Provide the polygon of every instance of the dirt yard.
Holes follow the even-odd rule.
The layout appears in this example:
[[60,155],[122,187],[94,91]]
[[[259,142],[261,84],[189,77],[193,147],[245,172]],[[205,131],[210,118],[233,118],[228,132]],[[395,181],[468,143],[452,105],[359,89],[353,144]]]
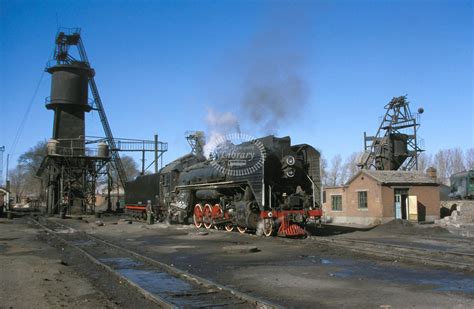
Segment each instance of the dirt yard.
[[[137,222],[130,224],[115,217],[101,218],[103,225],[97,225],[95,218],[85,217],[81,220],[69,219],[63,220],[55,219],[73,228],[71,233],[86,232],[110,241],[162,262],[240,291],[285,307],[324,308],[407,308],[471,308],[474,301],[474,277],[471,272],[461,272],[419,264],[404,264],[396,259],[378,259],[359,255],[351,251],[318,243],[318,239],[332,237],[351,237],[365,239],[396,239],[404,244],[413,240],[414,227],[399,225],[382,227],[368,232],[347,233],[340,235],[330,233],[305,239],[268,238],[214,230],[197,230],[192,226],[157,224],[153,225]],[[86,261],[80,255],[69,248],[62,248],[51,236],[21,219],[11,221],[0,219],[0,255],[1,269],[0,303],[2,308],[55,308],[59,307],[78,308],[150,308],[154,306],[110,276]],[[226,248],[243,245],[257,247],[259,252],[230,251]],[[451,235],[439,231],[434,233],[439,243],[445,236],[452,246],[457,240]],[[428,242],[433,235],[427,230],[423,230],[416,240],[426,238]]]
[[64,248],[57,244],[49,245],[44,233],[35,226],[30,225],[23,219],[8,220],[0,217],[0,308],[129,308],[136,304],[143,308],[150,308],[155,307],[136,293],[130,291],[101,269],[92,265],[82,256],[68,248]]
[[83,308],[87,307],[102,308],[115,308],[116,306],[113,301],[108,299],[87,280],[71,269],[62,257],[58,249],[49,246],[38,240],[38,229],[30,227],[17,220],[11,221],[4,219],[0,219],[0,307],[5,308]]

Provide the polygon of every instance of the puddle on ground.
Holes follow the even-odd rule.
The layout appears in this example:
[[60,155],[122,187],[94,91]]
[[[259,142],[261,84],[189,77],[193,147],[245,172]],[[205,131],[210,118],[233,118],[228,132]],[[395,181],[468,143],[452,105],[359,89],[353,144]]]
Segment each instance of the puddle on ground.
[[77,240],[75,241],[71,241],[72,244],[77,246],[82,247],[93,246],[97,244],[95,241],[91,240]]
[[354,277],[388,281],[408,284],[429,285],[433,286],[433,291],[474,293],[474,278],[464,274],[451,272],[444,270],[435,270],[431,271],[408,269],[400,267],[384,266],[378,266],[369,262],[361,262],[339,259],[330,260],[328,259],[320,259],[321,264],[334,266],[341,269],[332,273],[333,276],[341,278],[349,278]]
[[166,273],[160,272],[153,270],[131,269],[118,269],[118,273],[119,272],[127,278],[140,285],[141,287],[154,294],[160,295],[160,297],[167,298],[162,295],[166,293],[181,294],[189,291],[193,288],[191,285],[184,281],[176,278]]
[[115,269],[122,269],[127,268],[136,267],[144,265],[142,262],[128,258],[101,258],[103,259],[98,259],[102,262]]
[[150,293],[178,307],[198,307],[202,308],[212,306],[212,302],[208,302],[199,295],[202,290],[196,291],[194,286],[183,280],[161,271],[147,268],[145,264],[136,260],[128,258],[104,258],[99,260],[111,267],[125,277]]
[[320,263],[323,264],[332,264],[334,263],[330,260],[326,259],[320,259]]
[[301,259],[288,263],[292,266],[308,267],[320,265],[322,267],[331,267],[329,276],[343,278],[349,278],[353,277],[358,278],[376,280],[381,280],[406,284],[431,285],[434,291],[474,293],[474,278],[470,275],[459,272],[453,272],[445,270],[418,270],[395,266],[380,266],[372,262],[343,259],[331,259],[318,256],[308,255],[300,255]]
[[60,234],[72,234],[78,232],[75,229],[71,228],[66,228],[64,229],[58,229],[54,230],[55,233]]

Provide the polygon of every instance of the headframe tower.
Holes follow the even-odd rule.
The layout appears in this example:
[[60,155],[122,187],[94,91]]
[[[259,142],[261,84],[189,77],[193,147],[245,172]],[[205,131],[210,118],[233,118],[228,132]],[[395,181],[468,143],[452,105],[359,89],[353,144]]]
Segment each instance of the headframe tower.
[[419,108],[417,114],[412,114],[406,96],[395,97],[385,106],[386,112],[375,136],[367,136],[364,131],[364,151],[357,165],[363,169],[390,170],[409,170],[418,169],[418,156],[423,151],[420,147],[417,131],[420,125],[418,116],[424,112],[423,108]]

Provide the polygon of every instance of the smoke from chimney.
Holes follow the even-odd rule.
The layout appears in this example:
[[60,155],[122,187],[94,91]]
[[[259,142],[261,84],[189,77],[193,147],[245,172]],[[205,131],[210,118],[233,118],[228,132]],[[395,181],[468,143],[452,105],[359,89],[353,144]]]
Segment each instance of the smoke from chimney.
[[242,82],[242,95],[240,103],[241,114],[257,125],[262,134],[276,134],[281,126],[285,126],[286,122],[296,119],[306,108],[309,102],[310,90],[304,71],[307,66],[306,48],[302,47],[307,43],[299,39],[308,34],[309,25],[305,21],[304,14],[293,11],[273,18],[267,26],[253,38],[250,45],[244,52],[244,63],[240,64],[244,68]]
[[299,69],[300,64],[288,55],[275,55],[273,59],[266,59],[262,58],[251,65],[245,78],[242,99],[240,104],[243,112],[253,122],[257,124],[262,133],[269,134],[275,134],[285,121],[289,121],[302,112],[308,104],[309,94],[309,88]]
[[213,149],[209,148],[213,141],[229,133],[240,132],[240,124],[243,124],[243,133],[247,133],[256,137],[266,134],[277,134],[279,129],[294,121],[306,110],[309,103],[310,90],[304,70],[308,67],[306,54],[309,49],[307,42],[307,38],[312,36],[308,32],[310,28],[309,20],[303,12],[295,7],[291,9],[269,16],[268,20],[260,30],[250,40],[248,45],[235,51],[227,62],[231,64],[227,71],[238,77],[229,80],[238,92],[237,102],[232,98],[224,104],[237,104],[232,107],[239,117],[230,112],[219,113],[214,109],[209,109],[206,117],[207,129],[207,141],[204,151],[206,157]]
[[209,107],[207,115],[205,120],[207,125],[207,130],[206,143],[203,148],[205,157],[207,157],[216,149],[214,149],[217,144],[216,141],[221,138],[225,135],[231,133],[240,133],[240,127],[239,122],[237,118],[233,113],[229,112],[220,113]]

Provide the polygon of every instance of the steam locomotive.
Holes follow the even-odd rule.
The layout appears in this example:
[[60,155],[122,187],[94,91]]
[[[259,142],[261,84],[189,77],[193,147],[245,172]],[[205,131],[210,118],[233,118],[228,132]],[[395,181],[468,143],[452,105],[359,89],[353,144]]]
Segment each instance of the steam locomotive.
[[321,205],[320,153],[308,144],[292,145],[290,137],[277,138],[271,135],[261,138],[247,140],[237,145],[227,140],[217,146],[207,159],[202,154],[192,153],[179,158],[162,168],[158,174],[140,176],[126,185],[126,208],[131,210],[148,203],[171,222],[182,223],[192,223],[198,228],[204,227],[208,229],[213,228],[229,231],[236,229],[241,233],[252,231],[268,236],[274,235],[294,237],[306,235],[305,227],[309,220],[319,220],[322,214]]
[[454,199],[474,199],[474,170],[466,171],[451,175],[450,179],[451,187],[451,191],[449,196]]

